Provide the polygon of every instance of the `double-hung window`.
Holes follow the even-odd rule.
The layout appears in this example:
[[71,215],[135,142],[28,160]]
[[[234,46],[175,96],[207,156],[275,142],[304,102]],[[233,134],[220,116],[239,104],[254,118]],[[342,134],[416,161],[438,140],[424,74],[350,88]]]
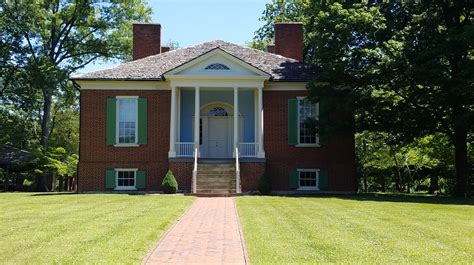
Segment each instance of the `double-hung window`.
[[116,169],[116,189],[119,190],[131,190],[136,189],[136,174],[137,170],[135,169]]
[[138,97],[117,97],[117,127],[118,125],[117,134],[118,144],[137,144],[137,118]]
[[300,169],[298,170],[299,184],[299,190],[319,190],[319,170],[315,169]]
[[319,138],[317,134],[310,126],[307,121],[311,119],[318,120],[319,118],[319,103],[310,101],[304,98],[298,98],[298,141],[299,145],[319,145]]

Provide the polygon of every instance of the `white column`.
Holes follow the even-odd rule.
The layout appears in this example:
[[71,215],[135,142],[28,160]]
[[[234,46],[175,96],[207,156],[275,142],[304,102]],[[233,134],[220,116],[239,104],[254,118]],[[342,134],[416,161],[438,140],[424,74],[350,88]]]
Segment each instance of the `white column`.
[[264,145],[264,139],[263,137],[264,133],[263,129],[264,129],[264,123],[263,117],[264,119],[263,104],[263,87],[259,87],[261,88],[258,88],[258,117],[259,115],[258,122],[258,152],[257,157],[260,158],[265,158]]
[[176,137],[176,104],[176,87],[172,85],[171,90],[171,104],[170,125],[170,147],[168,156],[171,157],[176,157],[175,147]]
[[238,102],[238,88],[236,87],[234,87],[234,124],[233,128],[234,138],[234,149],[233,153],[235,158],[237,155],[235,152],[235,150],[238,146],[238,135],[239,137],[238,130],[239,117]]
[[194,124],[194,148],[198,150],[198,157],[199,155],[199,144],[200,136],[199,138],[200,120],[200,87],[195,87],[195,105]]

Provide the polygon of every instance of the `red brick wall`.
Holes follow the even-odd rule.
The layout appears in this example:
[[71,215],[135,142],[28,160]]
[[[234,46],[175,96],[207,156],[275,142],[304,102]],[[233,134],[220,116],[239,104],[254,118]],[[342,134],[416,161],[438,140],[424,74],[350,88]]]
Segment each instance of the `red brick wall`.
[[[168,162],[169,137],[170,91],[126,91],[82,90],[81,95],[81,132],[79,174],[78,191],[101,191],[105,189],[105,170],[116,168],[136,168],[146,171],[147,177],[146,190],[159,190],[163,178],[170,167],[178,181],[180,190],[190,190],[192,174],[192,163]],[[297,168],[318,168],[329,171],[329,189],[333,191],[354,191],[355,185],[354,148],[353,135],[331,136],[328,144],[321,147],[307,148],[300,148],[288,145],[287,140],[287,123],[288,99],[306,95],[306,91],[264,91],[264,115],[266,164],[258,163],[241,163],[241,171],[242,187],[244,191],[251,191],[256,190],[258,180],[263,173],[263,167],[272,181],[273,190],[288,190],[288,173]],[[133,95],[148,98],[148,144],[138,147],[115,147],[106,145],[106,98],[120,95]]]
[[133,25],[133,60],[137,60],[143,58],[153,55],[159,54],[161,51],[161,24],[142,24],[138,23]]
[[240,164],[240,171],[241,183],[242,191],[256,191],[258,186],[258,181],[265,171],[265,163],[263,162],[244,162]]
[[272,52],[289,58],[292,58],[299,61],[303,61],[303,23],[275,23],[275,46]]
[[[136,168],[146,171],[147,179],[146,190],[159,190],[162,180],[168,169],[169,131],[170,103],[170,91],[139,91],[95,90],[81,90],[81,118],[80,135],[81,133],[79,172],[79,191],[100,191],[105,189],[105,170],[122,167],[126,168]],[[139,147],[117,147],[106,145],[106,98],[120,95],[130,95],[148,98],[148,143]]]
[[312,168],[328,170],[329,174],[329,190],[334,191],[355,191],[355,178],[354,141],[353,134],[341,135],[332,135],[327,144],[320,147],[296,147],[288,144],[288,99],[306,95],[306,91],[264,91],[264,145],[266,156],[266,174],[271,178],[273,190],[289,190],[289,181],[288,176],[289,172],[298,168]]
[[172,171],[178,183],[179,189],[180,190],[190,192],[191,190],[192,175],[193,167],[193,162],[169,162],[169,167]]

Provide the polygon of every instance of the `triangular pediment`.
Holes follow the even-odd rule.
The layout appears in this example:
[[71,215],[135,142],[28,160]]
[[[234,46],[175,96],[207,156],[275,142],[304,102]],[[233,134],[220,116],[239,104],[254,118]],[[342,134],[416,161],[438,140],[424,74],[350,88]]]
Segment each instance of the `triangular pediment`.
[[177,78],[182,77],[203,77],[207,76],[212,77],[243,77],[265,79],[269,79],[271,75],[267,73],[230,54],[219,48],[216,48],[197,57],[165,73],[164,75],[167,79],[175,77]]

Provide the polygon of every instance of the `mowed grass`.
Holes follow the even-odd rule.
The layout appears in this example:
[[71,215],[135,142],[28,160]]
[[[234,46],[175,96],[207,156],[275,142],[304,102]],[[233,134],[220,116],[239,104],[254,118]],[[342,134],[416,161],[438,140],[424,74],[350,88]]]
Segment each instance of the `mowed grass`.
[[264,197],[250,196],[237,198],[238,211],[251,264],[323,263],[328,262],[337,263],[376,263],[380,264],[421,263],[474,264],[474,201],[432,197],[373,195],[324,197]]
[[117,194],[86,194],[80,195],[72,194],[56,195],[58,194],[0,193],[0,264],[9,263],[49,264],[54,263],[96,263],[107,264],[140,263],[148,251],[191,204],[194,198],[181,196],[165,196],[161,195],[153,196]]

